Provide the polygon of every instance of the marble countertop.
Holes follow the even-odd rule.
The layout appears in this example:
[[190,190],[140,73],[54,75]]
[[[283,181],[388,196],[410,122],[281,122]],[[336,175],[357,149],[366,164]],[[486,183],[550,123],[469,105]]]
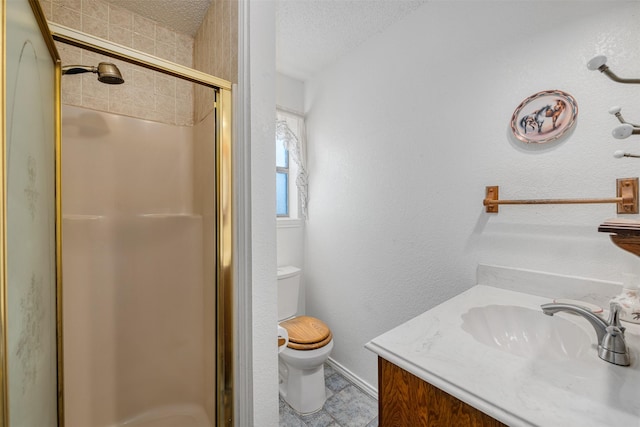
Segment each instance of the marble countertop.
[[596,349],[597,341],[593,327],[581,317],[565,313],[555,314],[582,328],[591,340],[591,347],[577,358],[562,357],[552,358],[512,353],[481,342],[463,329],[463,315],[473,308],[494,305],[516,306],[541,312],[539,305],[553,301],[547,296],[541,296],[480,284],[416,317],[369,342],[366,347],[383,358],[506,424],[512,426],[640,426],[640,325],[626,323],[626,340],[631,352],[631,367],[615,366],[598,358]]

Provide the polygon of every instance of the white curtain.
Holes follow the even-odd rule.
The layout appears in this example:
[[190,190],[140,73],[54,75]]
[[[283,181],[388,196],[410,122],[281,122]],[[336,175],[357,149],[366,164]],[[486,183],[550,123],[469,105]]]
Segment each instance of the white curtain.
[[305,149],[306,145],[304,118],[298,115],[279,110],[277,110],[276,119],[276,139],[284,144],[286,149],[289,151],[290,159],[294,161],[297,167],[297,174],[295,181],[298,192],[300,206],[299,209],[302,219],[307,217],[308,195],[308,177],[306,167]]

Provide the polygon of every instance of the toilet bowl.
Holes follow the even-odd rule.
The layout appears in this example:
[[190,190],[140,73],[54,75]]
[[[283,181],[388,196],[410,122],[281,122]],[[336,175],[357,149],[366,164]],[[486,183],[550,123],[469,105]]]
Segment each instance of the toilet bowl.
[[316,412],[322,408],[326,399],[324,376],[324,364],[328,358],[333,348],[333,339],[331,331],[325,323],[318,319],[308,316],[296,316],[299,290],[300,274],[300,269],[293,267],[280,267],[278,271],[278,310],[280,322],[279,326],[287,330],[288,338],[286,346],[279,353],[279,359],[280,395],[293,409],[302,414]]
[[328,358],[333,347],[332,339],[329,344],[319,349],[306,351],[295,350],[287,348],[280,353],[280,362],[279,373],[281,377],[280,390],[280,395],[293,409],[302,414],[312,413],[321,410],[326,400],[324,369],[324,363]]

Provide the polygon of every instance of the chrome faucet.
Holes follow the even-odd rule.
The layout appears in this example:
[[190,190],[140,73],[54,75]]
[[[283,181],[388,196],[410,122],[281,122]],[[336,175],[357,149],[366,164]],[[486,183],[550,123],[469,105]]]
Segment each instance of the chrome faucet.
[[576,314],[581,316],[591,323],[596,332],[598,341],[598,356],[602,359],[606,361],[617,365],[626,366],[630,365],[630,361],[628,349],[625,341],[624,334],[625,328],[621,325],[619,317],[621,306],[615,302],[611,302],[610,309],[609,320],[605,320],[598,316],[588,309],[578,305],[561,303],[550,303],[541,305],[544,314],[551,316],[557,312],[564,311]]

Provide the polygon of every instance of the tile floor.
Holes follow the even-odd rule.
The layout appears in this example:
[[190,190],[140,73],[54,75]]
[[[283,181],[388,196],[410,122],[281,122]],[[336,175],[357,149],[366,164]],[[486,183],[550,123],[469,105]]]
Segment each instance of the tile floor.
[[325,363],[325,382],[327,393],[327,399],[322,409],[315,413],[308,415],[298,415],[281,397],[279,411],[280,419],[279,423],[280,427],[378,427],[378,421],[377,414],[378,410],[377,401],[362,391],[338,373],[330,366]]

